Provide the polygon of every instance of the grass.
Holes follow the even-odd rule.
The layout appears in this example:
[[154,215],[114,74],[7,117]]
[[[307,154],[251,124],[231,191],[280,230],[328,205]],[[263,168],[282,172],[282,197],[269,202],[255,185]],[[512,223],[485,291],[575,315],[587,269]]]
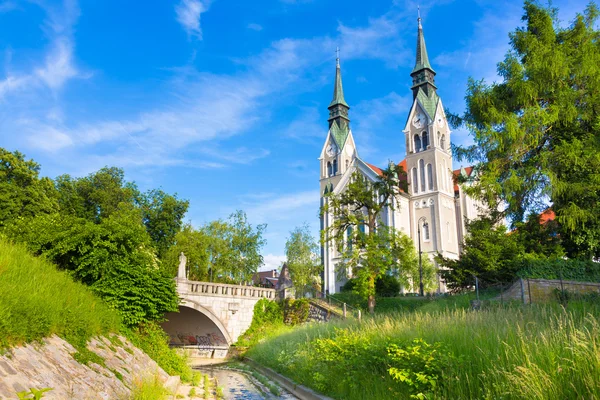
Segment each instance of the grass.
[[471,311],[459,305],[465,299],[457,298],[442,304],[433,304],[427,313],[424,305],[414,312],[392,313],[364,319],[362,323],[355,321],[340,321],[327,324],[311,324],[263,341],[248,351],[248,356],[298,382],[337,399],[379,399],[420,397],[443,399],[567,399],[600,398],[600,323],[600,304],[585,302],[570,302],[566,309],[558,305],[536,305],[523,307],[518,305],[490,306],[480,311]]
[[135,382],[131,393],[130,400],[165,400],[169,397],[171,393],[164,387],[158,376],[151,377],[153,378]]
[[94,336],[107,334],[118,330],[120,326],[120,319],[117,313],[109,308],[84,285],[74,282],[67,273],[58,271],[54,265],[44,259],[32,256],[23,246],[12,244],[0,238],[0,348],[7,348],[39,340],[54,334],[64,338],[81,351],[88,339]]

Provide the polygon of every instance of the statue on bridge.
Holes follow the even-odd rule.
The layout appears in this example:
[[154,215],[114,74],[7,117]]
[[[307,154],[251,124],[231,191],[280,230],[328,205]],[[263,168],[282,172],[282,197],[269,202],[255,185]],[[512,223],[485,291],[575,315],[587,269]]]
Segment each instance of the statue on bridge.
[[181,252],[179,258],[179,264],[177,278],[180,279],[187,280],[186,267],[187,261],[187,257],[183,254],[185,253]]

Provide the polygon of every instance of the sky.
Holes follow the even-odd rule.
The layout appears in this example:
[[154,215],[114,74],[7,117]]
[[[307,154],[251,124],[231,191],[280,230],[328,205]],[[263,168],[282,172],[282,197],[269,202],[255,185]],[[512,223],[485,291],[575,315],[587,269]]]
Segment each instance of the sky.
[[[344,0],[150,0],[143,2],[76,0],[0,0],[0,147],[20,151],[41,164],[41,175],[53,178],[60,175],[85,176],[105,166],[118,166],[143,190],[159,188],[191,201],[186,220],[197,226],[244,209],[252,225],[267,223],[264,270],[278,267],[284,259],[285,242],[291,230],[306,223],[318,239],[319,156],[327,134],[328,105],[332,98],[336,50],[339,46],[345,98],[350,106],[351,127],[361,159],[380,166],[404,159],[405,147],[402,130],[411,104],[410,73],[415,62],[418,5],[430,59],[444,106],[457,113],[463,112],[467,78],[497,80],[496,66],[509,49],[508,33],[521,25],[522,1],[470,0]],[[554,0],[562,24],[569,24],[588,0]],[[469,132],[458,130],[452,133],[453,144],[470,144]]]

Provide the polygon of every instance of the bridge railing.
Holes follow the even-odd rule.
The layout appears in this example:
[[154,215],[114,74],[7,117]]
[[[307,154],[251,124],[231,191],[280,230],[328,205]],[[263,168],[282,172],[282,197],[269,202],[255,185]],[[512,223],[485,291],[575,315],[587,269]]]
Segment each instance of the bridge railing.
[[178,280],[178,286],[186,292],[193,294],[197,294],[229,296],[252,298],[260,298],[275,299],[276,293],[275,289],[262,288],[258,287],[239,285],[235,285],[219,283]]

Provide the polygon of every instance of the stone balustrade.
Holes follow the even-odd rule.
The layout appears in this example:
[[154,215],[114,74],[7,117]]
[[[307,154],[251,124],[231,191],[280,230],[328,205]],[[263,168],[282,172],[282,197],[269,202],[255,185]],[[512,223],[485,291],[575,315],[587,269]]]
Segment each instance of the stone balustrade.
[[248,298],[258,298],[275,299],[276,293],[275,289],[264,288],[240,285],[235,285],[219,283],[203,282],[183,280],[178,280],[179,289],[189,294],[213,296],[241,297]]

